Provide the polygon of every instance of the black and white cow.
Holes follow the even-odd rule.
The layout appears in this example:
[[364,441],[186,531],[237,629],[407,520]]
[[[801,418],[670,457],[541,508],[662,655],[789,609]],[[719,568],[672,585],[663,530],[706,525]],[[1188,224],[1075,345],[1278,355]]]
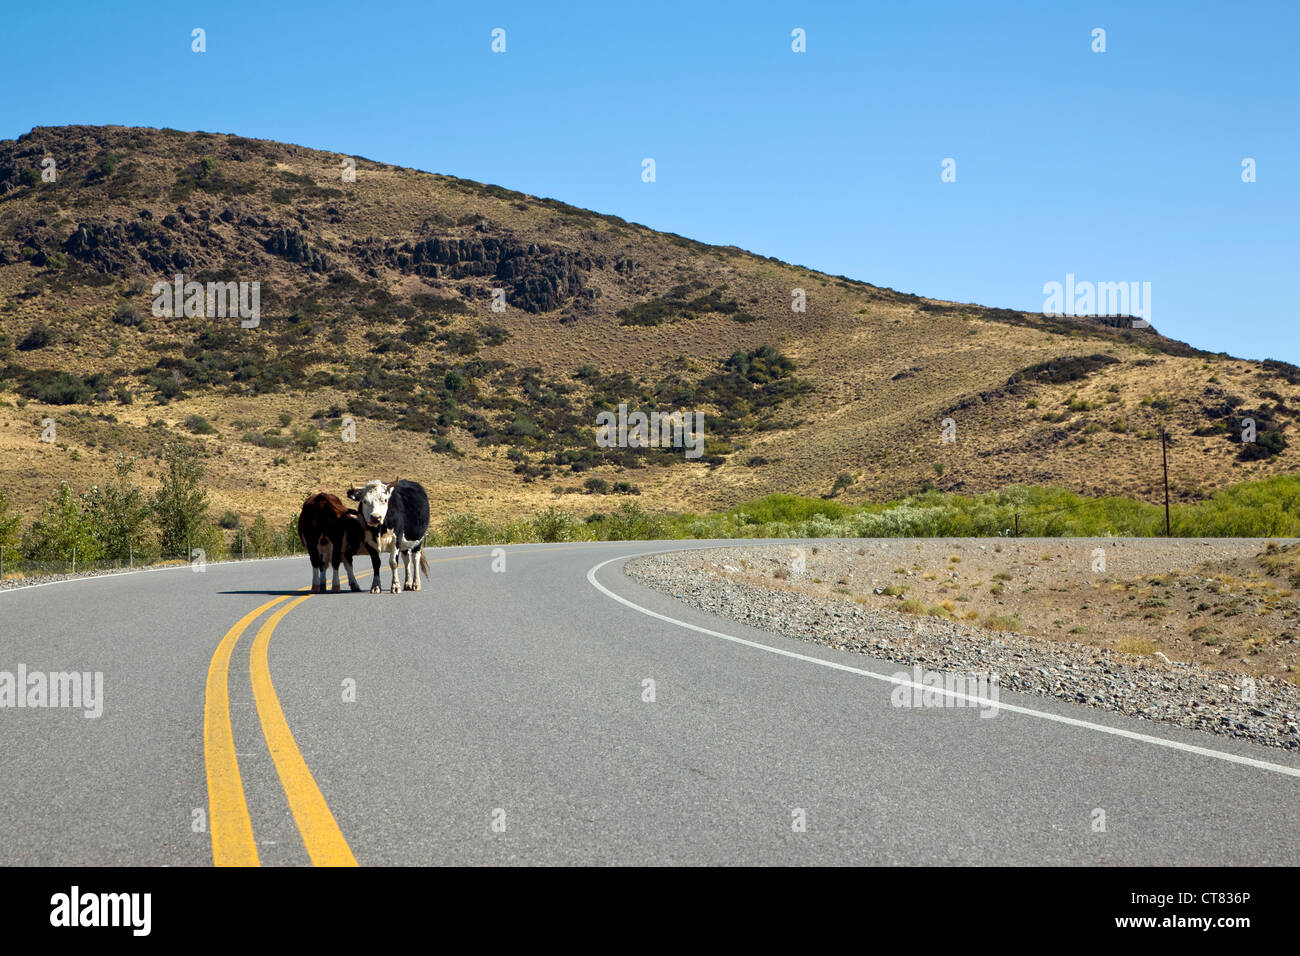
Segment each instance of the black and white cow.
[[392,573],[391,593],[398,593],[397,556],[401,554],[403,566],[403,589],[420,591],[420,571],[429,576],[428,565],[421,551],[428,530],[429,508],[426,492],[418,482],[402,480],[387,484],[375,479],[361,488],[351,487],[347,497],[359,503],[359,511],[366,530],[364,545],[371,556],[374,572],[371,594],[381,592],[379,551],[389,553],[389,566]]
[[360,591],[353,571],[352,558],[363,546],[366,533],[357,510],[346,508],[336,496],[323,492],[312,495],[303,503],[298,522],[299,536],[308,554],[312,567],[312,593],[325,593],[328,568],[332,566],[333,576],[332,592],[340,592],[339,567],[341,562],[345,566],[351,590]]

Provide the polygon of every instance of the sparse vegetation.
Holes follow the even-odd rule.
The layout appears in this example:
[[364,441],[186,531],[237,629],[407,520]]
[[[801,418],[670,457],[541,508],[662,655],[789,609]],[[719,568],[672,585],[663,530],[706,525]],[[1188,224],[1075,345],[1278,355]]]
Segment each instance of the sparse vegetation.
[[982,623],[986,627],[990,629],[1002,631],[1016,631],[1020,630],[1022,626],[1020,620],[1016,615],[994,614],[989,614],[984,619]]
[[[251,139],[179,132],[70,127],[43,131],[42,149],[79,158],[56,188],[44,187],[20,144],[0,144],[0,172],[14,171],[0,229],[0,435],[25,433],[57,411],[61,443],[30,457],[5,448],[10,477],[34,467],[45,489],[66,476],[80,492],[119,447],[151,456],[164,438],[197,436],[220,508],[275,518],[296,509],[290,495],[352,457],[333,454],[346,415],[395,472],[430,475],[459,456],[438,506],[444,512],[489,486],[483,517],[497,535],[542,535],[531,516],[583,488],[588,510],[635,499],[669,536],[992,535],[1015,527],[1026,535],[1158,534],[1164,515],[1149,492],[1158,469],[1157,425],[1170,428],[1175,534],[1295,534],[1294,485],[1225,487],[1233,481],[1296,471],[1290,430],[1298,419],[1300,371],[1285,361],[1237,362],[1147,333],[1039,314],[947,304],[653,231],[620,219],[493,186],[364,162],[382,191],[338,189],[335,155]],[[237,319],[153,318],[149,306],[153,279],[180,271],[202,283],[242,280],[256,261],[264,278],[261,327],[242,330]],[[595,415],[622,405],[633,411],[699,410],[705,418],[705,456],[688,460],[680,449],[599,447],[591,441]],[[897,438],[947,403],[960,408],[961,454],[901,447]],[[817,317],[817,334],[790,336],[788,288],[827,289],[840,302]],[[799,491],[802,502],[728,504],[774,489]],[[602,515],[581,533],[624,533],[639,522]],[[568,348],[573,333],[612,345],[607,351]],[[1248,413],[1259,423],[1257,441],[1242,443],[1240,419]],[[492,311],[491,289],[506,289],[509,313]],[[701,465],[719,469],[720,481],[693,480]],[[119,425],[71,417],[114,412]],[[1002,489],[1007,474],[1039,486]],[[954,337],[959,328],[963,360],[950,362]]]
[[193,414],[186,417],[185,424],[186,429],[195,434],[207,435],[212,434],[216,434],[216,429],[207,419],[200,415]]
[[1129,637],[1116,642],[1115,649],[1122,653],[1137,655],[1151,655],[1158,649],[1158,645],[1152,640],[1141,637]]

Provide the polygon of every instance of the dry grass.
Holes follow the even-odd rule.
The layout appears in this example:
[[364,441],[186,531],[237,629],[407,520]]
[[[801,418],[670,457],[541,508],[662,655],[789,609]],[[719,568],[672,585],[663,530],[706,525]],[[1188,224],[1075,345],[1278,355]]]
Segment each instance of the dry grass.
[[1157,643],[1150,639],[1142,637],[1126,637],[1115,642],[1114,649],[1122,653],[1137,655],[1151,655],[1158,649]]
[[[1070,334],[994,320],[978,308],[915,299],[747,254],[689,243],[641,227],[548,206],[531,196],[495,196],[445,177],[364,162],[345,197],[298,204],[314,241],[350,269],[346,251],[354,241],[426,235],[426,222],[483,222],[488,232],[559,245],[606,263],[590,270],[588,285],[599,293],[589,314],[562,324],[563,312],[493,314],[472,281],[438,283],[440,293],[461,296],[475,312],[456,327],[490,321],[507,327],[512,338],[481,355],[564,379],[585,363],[649,380],[673,372],[703,375],[734,350],[770,343],[795,359],[816,390],[779,415],[778,427],[743,435],[743,449],[714,471],[696,463],[634,471],[644,504],[655,510],[716,510],[775,491],[823,495],[841,471],[858,478],[841,497],[850,502],[913,493],[926,482],[975,493],[1015,482],[1062,485],[1082,493],[1153,495],[1158,477],[1159,445],[1139,438],[1164,421],[1179,439],[1170,456],[1175,497],[1189,500],[1231,483],[1298,468],[1300,452],[1295,446],[1264,462],[1240,463],[1222,436],[1198,437],[1206,381],[1254,406],[1272,389],[1291,407],[1300,406],[1300,389],[1244,360],[1151,352],[1144,338],[1080,326]],[[474,507],[493,518],[532,511],[554,502],[553,487],[578,486],[589,473],[523,485],[497,447],[478,448],[468,434],[452,434],[465,459],[430,452],[415,434],[361,419],[354,447],[329,439],[316,455],[283,455],[239,443],[233,418],[270,425],[285,411],[301,424],[314,410],[350,396],[328,391],[238,396],[192,387],[192,398],[159,408],[131,370],[155,365],[160,353],[146,345],[181,347],[188,338],[162,325],[146,334],[112,324],[113,306],[129,278],[152,282],[156,275],[124,276],[113,286],[74,285],[27,297],[23,288],[50,280],[50,271],[21,262],[0,267],[0,330],[16,339],[41,320],[80,337],[20,355],[24,365],[86,373],[122,367],[141,396],[135,405],[92,409],[115,414],[123,427],[107,439],[60,407],[16,406],[14,393],[0,390],[0,473],[0,483],[48,488],[65,478],[80,490],[108,476],[106,466],[122,447],[153,453],[164,432],[145,432],[148,418],[162,418],[173,433],[188,413],[208,416],[221,434],[206,438],[215,507],[286,519],[307,492],[394,472],[421,479],[442,511]],[[0,241],[16,241],[20,217],[44,216],[65,236],[81,221],[136,220],[144,207],[159,221],[177,206],[165,194],[178,169],[206,151],[224,155],[221,139],[151,135],[155,144],[143,150],[120,149],[140,170],[141,189],[158,184],[158,195],[77,205],[79,180],[70,172],[58,190],[12,196],[0,211]],[[274,163],[249,146],[245,160],[221,159],[224,174],[260,182],[259,190],[236,199],[241,211],[284,222],[289,211],[266,198],[279,172],[309,177],[322,188],[338,187],[335,154],[269,145]],[[622,327],[615,313],[688,280],[725,288],[758,320],[744,325],[716,313],[654,327]],[[262,232],[217,218],[228,201],[197,192],[185,203],[192,212],[207,212],[213,248],[246,249],[284,299],[310,294],[323,281],[297,265],[261,253]],[[1032,396],[1005,392],[1007,377],[1032,363],[1098,351],[1120,360],[1077,382],[1031,385]],[[379,283],[398,299],[430,288],[417,277],[380,268]],[[334,371],[328,355],[365,353],[364,326],[354,322],[315,371]],[[39,421],[48,415],[60,423],[62,447],[39,444]],[[610,503],[583,495],[561,494],[558,503],[578,511],[596,510]],[[938,422],[950,412],[959,427],[957,444],[940,444]],[[790,312],[790,291],[797,286],[808,293],[808,312]],[[38,130],[36,148],[71,134]],[[105,142],[135,136],[129,130],[96,131]],[[471,226],[442,225],[437,234],[469,235]],[[271,316],[251,335],[272,336],[277,322]],[[1142,399],[1162,394],[1173,402],[1163,411]],[[422,345],[411,356],[417,366],[435,356]],[[1123,418],[1126,432],[1090,428]],[[612,268],[623,258],[638,263],[629,275]],[[30,517],[36,505],[23,495],[16,503]],[[338,222],[323,213],[332,203],[343,210]]]
[[[1050,563],[1041,556],[1042,539],[1001,540],[999,550],[986,539],[877,540],[861,551],[835,544],[808,558],[807,575],[790,589],[814,596],[848,598],[864,606],[960,620],[995,631],[1012,631],[1044,639],[1087,644],[1134,654],[1164,653],[1171,660],[1203,664],[1213,669],[1274,676],[1300,683],[1300,602],[1274,582],[1291,571],[1289,561],[1300,547],[1241,539],[1192,540],[1136,539],[1056,541]],[[950,567],[953,552],[962,558],[962,575],[951,581],[930,581],[918,571],[898,583],[899,558],[919,557],[918,567]],[[1091,572],[1091,551],[1103,543],[1108,549],[1108,573]],[[814,583],[816,577],[836,582],[834,588]],[[993,587],[983,587],[981,579],[1000,578]],[[754,577],[751,582],[773,585],[775,581]]]

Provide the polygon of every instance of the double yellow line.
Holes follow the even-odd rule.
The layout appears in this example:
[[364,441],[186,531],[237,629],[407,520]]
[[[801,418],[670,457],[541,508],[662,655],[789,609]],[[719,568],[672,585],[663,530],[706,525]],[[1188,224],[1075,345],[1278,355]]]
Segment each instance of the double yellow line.
[[270,677],[268,651],[273,630],[289,612],[312,596],[307,593],[290,601],[291,594],[266,603],[245,615],[226,633],[212,657],[207,678],[205,706],[205,758],[209,798],[209,825],[215,866],[259,866],[259,860],[234,745],[229,705],[228,671],[231,656],[245,630],[267,610],[285,604],[259,628],[250,652],[250,675],[255,705],[266,742],[295,820],[314,866],[354,866],[358,865],[294,740]]
[[[312,862],[315,866],[358,866],[356,861],[292,735],[270,677],[268,654],[270,639],[277,625],[291,611],[313,595],[305,593],[295,599],[291,593],[268,602],[247,613],[226,633],[211,659],[206,685],[204,732],[204,746],[209,802],[209,825],[215,866],[260,866],[256,845],[235,750],[230,714],[228,676],[230,660],[245,630],[265,612],[283,604],[257,631],[250,653],[250,680],[262,731],[296,823]],[[479,553],[430,560],[430,564],[469,560],[486,556]],[[568,549],[562,546],[522,552],[531,554]],[[359,579],[372,572],[359,572]]]

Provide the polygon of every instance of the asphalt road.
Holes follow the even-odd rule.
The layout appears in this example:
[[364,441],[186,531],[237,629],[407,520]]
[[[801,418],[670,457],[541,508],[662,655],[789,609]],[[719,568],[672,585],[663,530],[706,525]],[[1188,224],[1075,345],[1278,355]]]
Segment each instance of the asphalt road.
[[[94,720],[71,708],[0,709],[0,865],[429,864],[1297,864],[1300,858],[1300,756],[1004,691],[999,716],[986,720],[975,708],[894,708],[887,680],[900,666],[751,629],[694,611],[621,575],[623,557],[706,542],[628,543],[506,546],[503,563],[486,547],[430,551],[432,577],[420,593],[299,596],[311,578],[306,558],[160,570],[0,592],[0,670],[103,672],[103,714]],[[239,631],[240,618],[275,601]]]

